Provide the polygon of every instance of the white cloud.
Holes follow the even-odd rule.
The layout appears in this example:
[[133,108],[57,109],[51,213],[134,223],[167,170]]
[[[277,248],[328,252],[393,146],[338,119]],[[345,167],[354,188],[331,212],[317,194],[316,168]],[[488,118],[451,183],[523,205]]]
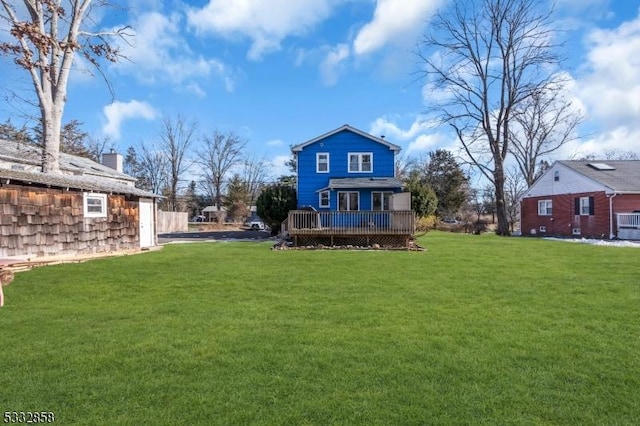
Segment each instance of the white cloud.
[[148,103],[135,100],[127,102],[116,101],[104,107],[103,112],[107,121],[102,130],[105,135],[110,137],[115,140],[120,139],[120,130],[122,122],[126,120],[141,118],[147,120],[154,120],[158,115],[157,111]]
[[258,0],[209,0],[208,4],[202,8],[190,8],[187,13],[189,24],[199,33],[204,34],[209,33],[233,39],[240,37],[250,39],[252,43],[247,56],[253,60],[259,60],[267,53],[279,50],[282,40],[291,35],[302,35],[329,16],[333,5],[338,0],[274,0],[270,1]]
[[622,125],[626,123],[637,123],[637,119],[640,115],[640,16],[634,20],[626,22],[615,29],[609,30],[593,30],[588,37],[587,74],[578,79],[578,93],[593,117],[611,125]]
[[121,42],[119,46],[123,54],[130,60],[120,62],[114,66],[117,70],[134,74],[141,81],[149,84],[168,81],[175,84],[182,84],[193,79],[204,78],[215,75],[221,78],[227,91],[233,91],[234,86],[232,73],[225,64],[215,58],[206,58],[193,52],[189,47],[188,41],[181,35],[183,31],[181,18],[179,14],[175,13],[166,16],[158,12],[149,12],[138,16],[133,24],[135,35],[130,41],[131,45]]
[[356,55],[364,55],[380,49],[389,43],[399,42],[404,43],[408,40],[413,42],[423,28],[427,19],[433,14],[441,3],[441,0],[377,0],[373,20],[364,26],[357,35],[353,43],[353,49]]
[[291,157],[287,155],[279,155],[272,158],[270,162],[272,167],[274,177],[275,176],[290,175],[291,173],[288,166],[285,163],[290,160]]
[[623,23],[618,28],[593,30],[587,37],[587,49],[586,64],[575,79],[572,89],[586,112],[586,123],[591,125],[596,129],[597,133],[585,140],[571,144],[563,151],[570,155],[582,155],[589,154],[600,155],[607,150],[638,151],[637,142],[640,137],[640,66],[640,15],[634,19]]
[[407,130],[402,130],[395,122],[391,121],[386,117],[380,117],[371,124],[369,133],[375,135],[384,135],[386,139],[393,143],[406,142],[429,130],[432,126],[417,117]]
[[323,81],[325,85],[330,86],[335,85],[338,79],[338,75],[343,66],[344,61],[349,58],[350,51],[349,46],[345,44],[339,44],[331,49],[320,65],[320,70]]
[[430,151],[440,148],[453,149],[457,143],[443,133],[438,132],[434,123],[425,121],[422,117],[416,116],[411,124],[405,129],[386,117],[382,117],[375,120],[370,127],[369,133],[378,136],[384,135],[386,140],[390,142],[404,147],[404,151],[407,155]]
[[283,141],[279,139],[277,139],[269,141],[265,144],[268,146],[281,146],[285,143]]

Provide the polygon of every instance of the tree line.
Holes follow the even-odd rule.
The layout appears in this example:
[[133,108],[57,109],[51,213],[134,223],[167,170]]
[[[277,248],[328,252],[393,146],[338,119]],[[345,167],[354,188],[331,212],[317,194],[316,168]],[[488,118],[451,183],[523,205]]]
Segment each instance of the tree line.
[[[492,199],[498,235],[510,235],[514,215],[513,202],[544,170],[546,159],[567,143],[578,138],[577,130],[583,119],[582,113],[565,94],[570,78],[561,68],[563,46],[552,8],[546,0],[461,0],[447,3],[428,23],[427,29],[417,44],[418,72],[429,96],[425,119],[452,131],[462,150],[461,159],[484,177],[491,187],[466,191],[468,200],[480,210],[481,199]],[[37,105],[40,115],[37,141],[42,147],[42,172],[59,173],[59,153],[67,150],[94,158],[109,145],[108,139],[75,146],[76,142],[85,138],[77,123],[61,124],[67,97],[67,86],[75,54],[82,56],[111,87],[102,68],[103,64],[124,59],[115,42],[120,39],[129,40],[134,33],[126,26],[98,32],[90,30],[97,8],[112,6],[108,1],[70,0],[65,3],[49,0],[0,1],[0,18],[8,25],[7,37],[0,41],[0,54],[9,58],[29,76],[33,89],[31,105]],[[165,119],[155,142],[127,152],[127,171],[139,179],[142,187],[165,195],[164,207],[169,210],[180,209],[180,191],[200,191],[219,208],[223,202],[223,188],[238,188],[248,202],[254,201],[267,162],[244,155],[246,142],[233,133],[212,132],[195,144],[195,126],[181,118]],[[460,194],[444,194],[442,185],[432,181],[428,163],[407,168],[406,183],[416,197],[414,208],[421,213],[434,210],[437,215],[451,214]],[[428,161],[440,162],[446,154],[435,152]],[[195,174],[194,184],[183,185],[186,174]],[[637,159],[636,154],[620,152],[613,155]]]

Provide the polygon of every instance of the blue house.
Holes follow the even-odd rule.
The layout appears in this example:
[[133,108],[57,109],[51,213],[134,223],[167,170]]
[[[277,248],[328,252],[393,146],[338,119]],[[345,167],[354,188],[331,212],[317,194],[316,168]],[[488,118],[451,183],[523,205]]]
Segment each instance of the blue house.
[[292,147],[292,151],[297,158],[297,186],[298,210],[290,212],[286,229],[295,241],[305,236],[314,242],[329,238],[328,244],[333,244],[338,236],[368,244],[375,240],[380,240],[386,243],[398,236],[408,238],[413,234],[414,217],[410,207],[410,194],[402,192],[402,182],[395,175],[395,158],[401,147],[387,141],[382,137],[376,137],[348,125],[336,129]]

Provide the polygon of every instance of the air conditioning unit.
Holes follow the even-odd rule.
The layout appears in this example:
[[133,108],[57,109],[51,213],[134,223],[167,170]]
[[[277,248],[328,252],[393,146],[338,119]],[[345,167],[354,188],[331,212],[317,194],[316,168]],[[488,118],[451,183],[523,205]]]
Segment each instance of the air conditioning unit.
[[546,226],[540,226],[539,229],[540,232],[542,233],[546,233]]
[[579,228],[572,228],[572,235],[576,236],[580,236],[581,234],[581,229]]

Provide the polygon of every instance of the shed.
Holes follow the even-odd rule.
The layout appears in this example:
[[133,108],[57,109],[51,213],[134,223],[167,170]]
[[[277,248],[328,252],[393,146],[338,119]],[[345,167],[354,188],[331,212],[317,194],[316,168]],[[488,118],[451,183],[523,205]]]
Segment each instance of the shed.
[[[117,170],[85,158],[60,153],[60,174],[44,174],[39,171],[41,152],[37,147],[0,139],[0,257],[17,258],[98,253],[148,248],[157,244],[156,225],[156,202],[159,196],[134,186],[136,179]],[[106,153],[105,160],[121,168],[122,160],[118,153]]]

